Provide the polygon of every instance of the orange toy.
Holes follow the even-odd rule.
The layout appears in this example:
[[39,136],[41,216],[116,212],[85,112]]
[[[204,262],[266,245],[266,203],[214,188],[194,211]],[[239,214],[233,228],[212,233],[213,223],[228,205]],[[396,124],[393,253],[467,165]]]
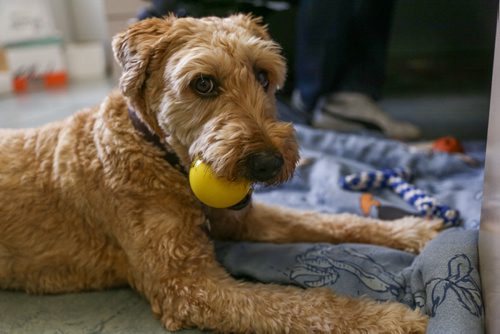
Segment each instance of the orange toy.
[[432,149],[438,151],[450,153],[464,153],[464,149],[462,145],[459,140],[454,137],[450,136],[445,136],[447,137],[442,137],[435,140],[432,145]]

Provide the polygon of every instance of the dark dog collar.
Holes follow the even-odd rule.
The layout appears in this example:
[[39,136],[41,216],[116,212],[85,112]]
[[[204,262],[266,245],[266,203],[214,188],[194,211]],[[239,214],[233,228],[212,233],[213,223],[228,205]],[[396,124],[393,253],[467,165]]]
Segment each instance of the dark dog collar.
[[[136,112],[132,109],[128,107],[128,114],[130,119],[133,126],[137,131],[141,133],[145,140],[149,142],[155,146],[161,149],[164,153],[163,157],[169,164],[180,172],[185,176],[188,177],[188,174],[184,167],[181,165],[180,160],[176,153],[172,151],[164,144],[162,142],[159,136],[151,131],[138,116]],[[232,210],[240,210],[246,207],[251,201],[252,191],[250,191],[243,200],[236,204],[228,208]]]
[[136,112],[132,109],[128,108],[129,117],[135,129],[143,135],[144,139],[159,148],[164,152],[164,159],[172,166],[180,172],[186,176],[188,175],[186,171],[180,162],[179,158],[175,152],[169,150],[166,145],[163,144],[161,140],[157,134],[151,132],[149,128],[143,122],[138,116]]

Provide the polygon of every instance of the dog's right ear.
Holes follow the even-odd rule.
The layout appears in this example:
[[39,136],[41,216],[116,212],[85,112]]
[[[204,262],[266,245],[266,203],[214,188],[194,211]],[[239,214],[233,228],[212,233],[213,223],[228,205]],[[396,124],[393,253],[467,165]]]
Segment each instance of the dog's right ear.
[[146,77],[149,60],[155,45],[161,40],[162,36],[166,36],[176,17],[172,15],[163,19],[155,18],[143,20],[131,25],[126,31],[118,34],[113,38],[112,45],[115,58],[122,68],[122,74],[120,80],[120,87],[124,95],[130,97],[135,95],[143,85]]

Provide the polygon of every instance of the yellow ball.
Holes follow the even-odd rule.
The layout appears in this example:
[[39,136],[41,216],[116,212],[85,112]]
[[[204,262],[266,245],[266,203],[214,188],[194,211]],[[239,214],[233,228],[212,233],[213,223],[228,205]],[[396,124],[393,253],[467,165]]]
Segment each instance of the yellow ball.
[[247,180],[230,181],[216,176],[211,168],[200,160],[196,160],[191,167],[189,173],[189,179],[191,188],[196,197],[202,202],[210,207],[219,208],[226,208],[236,204],[243,200],[250,190],[251,182]]

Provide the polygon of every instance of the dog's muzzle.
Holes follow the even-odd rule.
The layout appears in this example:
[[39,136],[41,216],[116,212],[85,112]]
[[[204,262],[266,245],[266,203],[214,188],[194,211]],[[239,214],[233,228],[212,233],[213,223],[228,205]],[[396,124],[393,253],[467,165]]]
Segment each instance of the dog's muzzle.
[[284,162],[282,155],[275,151],[261,151],[249,155],[246,160],[246,165],[248,178],[253,181],[261,182],[265,182],[270,180],[276,177],[280,172],[283,166]]

